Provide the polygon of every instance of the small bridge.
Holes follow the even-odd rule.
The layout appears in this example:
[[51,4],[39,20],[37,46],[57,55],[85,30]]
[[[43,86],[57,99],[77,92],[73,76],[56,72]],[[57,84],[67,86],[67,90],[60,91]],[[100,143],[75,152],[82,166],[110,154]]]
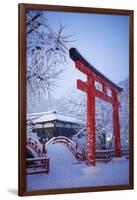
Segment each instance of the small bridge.
[[61,143],[65,145],[71,152],[75,157],[78,161],[79,160],[83,161],[84,159],[83,160],[83,155],[81,151],[78,150],[78,145],[76,144],[70,139],[64,136],[57,136],[59,137],[54,137],[50,139],[47,143],[47,145],[52,144]]
[[43,145],[40,143],[38,137],[34,134],[36,133],[29,133],[27,136],[26,145],[27,151],[31,157],[37,158],[38,157],[42,157],[43,155]]
[[36,134],[31,132],[27,134],[27,138],[26,142],[27,154],[32,158],[26,158],[26,162],[27,172],[26,170],[27,175],[37,174],[42,173],[49,173],[49,163],[50,159],[45,156],[45,152],[43,152],[43,146],[39,141],[38,137],[35,135]]

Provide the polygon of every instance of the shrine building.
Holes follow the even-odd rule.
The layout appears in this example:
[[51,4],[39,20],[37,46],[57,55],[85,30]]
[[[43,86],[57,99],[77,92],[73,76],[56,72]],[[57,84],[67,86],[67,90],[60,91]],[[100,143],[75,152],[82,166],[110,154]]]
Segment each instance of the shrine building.
[[31,128],[33,132],[36,132],[38,137],[43,138],[43,137],[47,139],[48,140],[52,138],[52,137],[63,136],[70,138],[74,135],[75,135],[82,125],[76,118],[72,117],[59,113],[56,111],[52,111],[48,112],[45,112],[29,114],[27,116],[27,128]]

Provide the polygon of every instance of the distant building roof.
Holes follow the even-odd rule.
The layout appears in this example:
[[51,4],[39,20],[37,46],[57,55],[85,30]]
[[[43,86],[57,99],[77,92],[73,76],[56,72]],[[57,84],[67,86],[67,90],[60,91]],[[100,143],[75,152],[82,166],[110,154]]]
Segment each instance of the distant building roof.
[[80,124],[80,121],[73,117],[67,116],[61,113],[59,113],[56,111],[51,111],[47,112],[36,113],[28,114],[27,116],[27,120],[30,122],[35,123],[46,122],[58,120],[59,121],[73,123]]

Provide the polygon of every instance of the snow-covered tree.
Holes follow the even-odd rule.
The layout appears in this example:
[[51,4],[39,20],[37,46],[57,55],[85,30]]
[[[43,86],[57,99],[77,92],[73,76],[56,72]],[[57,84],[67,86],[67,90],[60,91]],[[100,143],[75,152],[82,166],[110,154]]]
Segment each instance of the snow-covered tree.
[[83,125],[86,125],[86,94],[81,92],[77,90],[77,92],[76,93],[76,89],[70,89],[67,93],[67,97],[65,97],[65,96],[58,100],[55,104],[54,110],[55,109],[56,109],[70,116],[76,117],[82,124],[83,122]]
[[120,123],[121,139],[121,143],[123,147],[128,146],[129,140],[129,80],[128,78],[118,84],[123,88],[123,92],[121,94],[119,98],[120,104],[119,112],[120,114]]
[[66,27],[61,24],[59,24],[59,26],[58,30],[54,31],[52,29],[48,23],[48,19],[46,17],[46,12],[42,11],[34,10],[27,10],[26,24],[27,28],[26,27],[27,39],[27,70],[26,74],[27,84],[27,89],[28,93],[39,94],[43,93],[50,96],[50,92],[56,87],[57,83],[57,79],[59,79],[63,71],[62,65],[60,65],[66,63],[66,55],[68,50],[67,45],[70,41],[71,35],[65,34],[64,32]]
[[[112,114],[112,105],[97,98],[96,99],[96,133],[97,147],[100,149],[106,149],[111,145],[109,144],[108,143],[108,138],[111,133],[111,136],[113,131]],[[111,140],[110,142],[112,142]]]

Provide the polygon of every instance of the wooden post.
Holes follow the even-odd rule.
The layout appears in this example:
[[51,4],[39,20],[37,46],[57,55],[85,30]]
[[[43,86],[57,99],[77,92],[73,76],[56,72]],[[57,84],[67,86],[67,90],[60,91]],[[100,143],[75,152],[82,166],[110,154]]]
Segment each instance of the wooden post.
[[42,154],[43,158],[45,155],[45,143],[43,143]]
[[95,148],[96,144],[95,129],[95,96],[94,91],[95,93],[94,86],[95,88],[94,84],[94,80],[90,77],[88,77],[88,85],[87,102],[87,165],[90,166],[90,165],[95,166]]
[[117,92],[115,91],[113,91],[113,104],[112,102],[113,110],[113,129],[115,141],[115,156],[117,157],[121,157],[121,151],[120,136],[120,130],[119,115],[119,105],[118,101]]

